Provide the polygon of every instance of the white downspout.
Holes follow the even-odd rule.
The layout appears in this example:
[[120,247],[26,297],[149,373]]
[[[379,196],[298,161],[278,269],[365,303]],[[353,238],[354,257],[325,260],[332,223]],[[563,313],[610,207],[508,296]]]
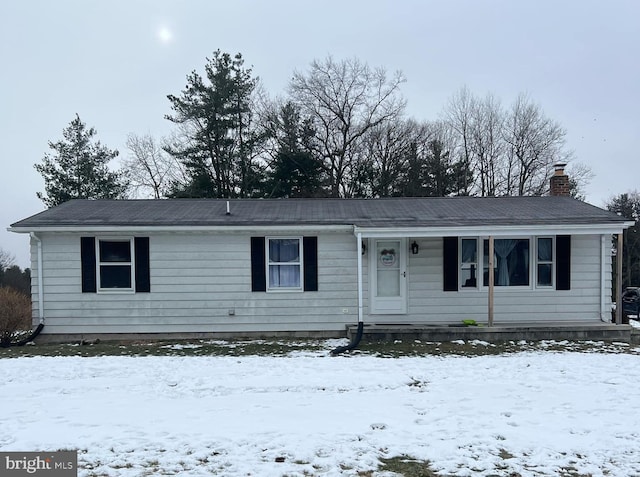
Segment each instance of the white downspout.
[[606,274],[606,237],[603,233],[601,236],[601,262],[600,297],[600,307],[601,321],[608,323],[612,322],[611,321],[611,313],[607,313],[605,306],[606,302],[605,288],[606,280],[605,282]]
[[37,270],[38,292],[38,307],[39,323],[43,325],[45,321],[44,314],[44,305],[43,282],[43,276],[42,253],[42,243],[40,238],[33,232],[31,232],[30,235],[33,239],[37,241]]
[[351,340],[350,344],[346,346],[340,346],[331,351],[331,355],[335,356],[347,351],[355,349],[359,343],[362,337],[364,324],[363,321],[363,299],[362,256],[363,247],[362,246],[362,235],[359,231],[356,235],[357,239],[357,277],[358,285],[357,283],[358,293],[358,322],[357,333]]
[[363,322],[363,286],[362,263],[362,234],[358,232],[357,237],[357,263],[358,271],[357,269],[358,303],[358,322],[361,323]]

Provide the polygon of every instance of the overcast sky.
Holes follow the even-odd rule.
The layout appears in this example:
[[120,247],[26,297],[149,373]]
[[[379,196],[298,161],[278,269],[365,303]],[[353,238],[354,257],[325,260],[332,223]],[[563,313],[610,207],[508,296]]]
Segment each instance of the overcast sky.
[[5,231],[10,224],[45,209],[35,192],[44,191],[44,182],[33,166],[49,151],[48,140],[56,141],[77,112],[86,125],[97,129],[99,141],[126,156],[125,140],[128,133],[162,136],[170,132],[173,125],[162,117],[170,111],[166,94],[178,94],[186,84],[186,75],[194,69],[202,73],[205,60],[215,50],[242,54],[271,97],[284,94],[293,70],[305,71],[312,60],[332,55],[336,60],[355,57],[371,65],[404,72],[407,81],[402,87],[408,115],[420,120],[436,120],[450,97],[464,85],[477,96],[491,92],[508,106],[519,92],[525,92],[567,130],[568,148],[574,151],[576,160],[587,164],[595,175],[587,191],[587,201],[601,207],[612,196],[639,188],[640,176],[640,2],[635,0],[586,1],[532,0],[424,0],[310,1],[294,0],[244,1],[76,0],[6,0],[0,13],[0,248],[13,254],[21,267],[28,266],[28,237]]

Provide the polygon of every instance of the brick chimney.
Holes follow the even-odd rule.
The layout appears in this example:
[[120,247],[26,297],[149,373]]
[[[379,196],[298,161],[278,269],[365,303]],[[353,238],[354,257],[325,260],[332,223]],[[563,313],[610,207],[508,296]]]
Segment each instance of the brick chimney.
[[550,196],[570,196],[570,184],[569,177],[565,174],[564,169],[566,164],[562,163],[558,163],[553,166],[555,170],[553,175],[550,180]]

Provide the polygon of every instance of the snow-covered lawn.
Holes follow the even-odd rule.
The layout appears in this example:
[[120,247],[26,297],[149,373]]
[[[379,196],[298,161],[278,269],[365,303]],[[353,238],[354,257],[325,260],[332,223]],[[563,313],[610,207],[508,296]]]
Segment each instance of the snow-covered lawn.
[[[386,475],[378,470],[381,458],[405,455],[430,462],[430,468],[440,475],[475,476],[552,476],[557,475],[640,476],[640,346],[618,347],[625,352],[528,351],[514,354],[468,357],[450,355],[388,358],[365,354],[329,357],[327,351],[337,344],[329,340],[321,351],[295,351],[283,356],[175,356],[25,357],[0,359],[0,451],[79,449],[79,476],[206,475],[236,476]],[[593,344],[594,351],[605,345]]]

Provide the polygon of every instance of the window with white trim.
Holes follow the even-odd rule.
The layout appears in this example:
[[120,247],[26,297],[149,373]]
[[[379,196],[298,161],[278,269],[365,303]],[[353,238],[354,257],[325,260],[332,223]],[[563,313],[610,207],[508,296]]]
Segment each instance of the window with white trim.
[[461,282],[460,284],[462,288],[477,288],[478,282],[477,278],[478,268],[477,238],[463,238],[461,241],[461,246],[460,253],[461,261],[460,274]]
[[105,291],[134,291],[133,239],[98,239],[96,242],[97,280],[98,290]]
[[[571,290],[571,235],[558,235],[556,236],[536,236],[494,239],[494,286],[503,288],[516,287],[534,289],[542,289]],[[478,289],[488,286],[489,240],[485,237],[443,237],[443,291],[450,291]],[[475,278],[478,283],[473,282],[475,270],[479,272]],[[478,268],[481,262],[483,268]]]
[[267,238],[266,243],[267,277],[267,286],[268,290],[302,290],[302,278],[303,274],[302,265],[302,240],[300,237],[292,238]]
[[[500,287],[530,286],[530,240],[527,238],[501,238],[494,240],[494,285]],[[484,286],[488,286],[489,258],[489,241],[485,238],[483,257],[484,262],[483,267],[483,282]]]
[[553,277],[554,273],[554,255],[553,238],[549,237],[539,237],[537,240],[537,254],[536,283],[538,287],[552,287],[554,281]]

